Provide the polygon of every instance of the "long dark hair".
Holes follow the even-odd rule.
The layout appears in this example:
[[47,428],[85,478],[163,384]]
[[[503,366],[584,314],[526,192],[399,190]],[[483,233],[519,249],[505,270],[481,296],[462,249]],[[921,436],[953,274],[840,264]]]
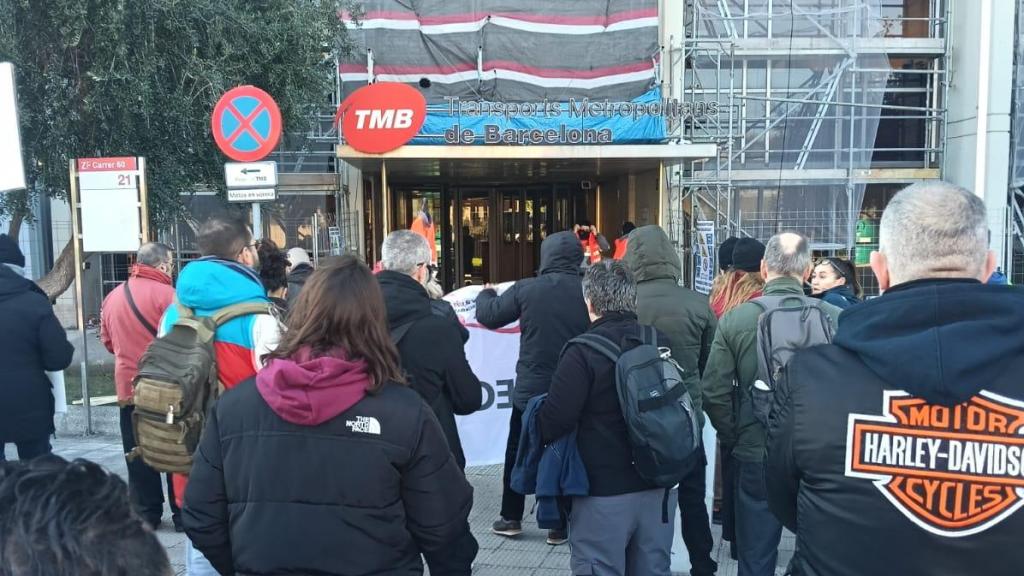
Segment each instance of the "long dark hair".
[[856,269],[851,261],[835,257],[828,257],[823,260],[828,262],[833,269],[838,275],[846,280],[846,284],[857,298],[863,298],[863,290],[857,277]]
[[376,279],[366,265],[353,256],[342,256],[321,267],[310,276],[288,316],[287,329],[277,349],[268,355],[266,359],[285,359],[295,356],[304,350],[311,350],[314,356],[326,355],[341,349],[349,358],[366,360],[373,382],[366,388],[369,393],[377,392],[389,381],[404,383],[400,367],[399,354],[389,335],[383,296]]

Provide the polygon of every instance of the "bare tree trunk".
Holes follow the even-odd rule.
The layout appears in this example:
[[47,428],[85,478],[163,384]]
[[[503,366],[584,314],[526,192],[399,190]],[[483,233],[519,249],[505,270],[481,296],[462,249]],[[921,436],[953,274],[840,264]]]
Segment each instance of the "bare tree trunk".
[[53,267],[49,273],[37,282],[40,287],[51,301],[55,299],[66,291],[71,285],[75,278],[75,263],[73,238],[65,246],[55,262]]
[[25,212],[21,210],[17,210],[11,215],[7,233],[9,236],[17,242],[20,234],[20,229],[26,216]]

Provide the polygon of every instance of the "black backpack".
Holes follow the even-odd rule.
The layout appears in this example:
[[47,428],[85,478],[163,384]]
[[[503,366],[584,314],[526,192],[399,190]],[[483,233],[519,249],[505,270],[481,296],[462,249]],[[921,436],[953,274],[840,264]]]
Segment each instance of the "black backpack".
[[758,322],[757,337],[758,371],[757,380],[749,387],[755,419],[767,428],[769,424],[769,415],[773,406],[777,384],[787,363],[798,350],[818,345],[831,343],[833,336],[832,324],[829,316],[820,306],[820,300],[798,295],[764,296],[750,301],[762,309]]
[[668,348],[658,348],[655,328],[640,325],[639,344],[625,352],[611,340],[596,334],[584,334],[568,341],[585,345],[601,353],[615,363],[618,397],[632,447],[634,464],[640,476],[658,487],[670,488],[678,484],[688,470],[691,455],[701,448],[701,433],[693,403],[684,384],[684,370],[672,359]]

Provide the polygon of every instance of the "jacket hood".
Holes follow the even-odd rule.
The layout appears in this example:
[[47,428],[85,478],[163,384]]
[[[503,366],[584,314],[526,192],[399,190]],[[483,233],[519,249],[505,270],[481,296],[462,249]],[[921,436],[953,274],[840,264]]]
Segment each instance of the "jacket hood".
[[578,274],[583,261],[584,255],[583,249],[579,239],[576,234],[570,231],[563,231],[552,235],[543,240],[541,247],[541,261],[539,274],[544,274],[556,272],[565,272]]
[[372,381],[365,360],[347,360],[342,353],[314,357],[309,350],[304,350],[294,357],[287,359],[272,359],[256,377],[256,384],[258,391],[273,411],[284,420],[298,425],[315,426],[330,420],[346,411],[365,397],[367,387]]
[[215,310],[238,303],[259,300],[267,300],[266,293],[256,273],[250,269],[235,262],[211,257],[207,257],[189,263],[180,273],[177,286],[177,296],[180,303],[187,307],[200,310]]
[[669,279],[678,281],[681,276],[681,266],[678,255],[675,251],[667,235],[662,228],[652,225],[638,228],[630,233],[624,261],[633,272],[638,283],[658,279]]
[[386,307],[389,326],[393,328],[431,315],[431,301],[426,289],[412,278],[404,274],[392,271],[383,271],[376,275],[383,294]]
[[17,295],[27,292],[35,292],[45,296],[45,293],[40,289],[36,283],[23,277],[5,265],[0,264],[0,300],[4,300]]
[[1007,360],[1024,357],[1024,339],[1019,338],[1020,326],[1024,324],[1024,291],[1002,286],[986,286],[972,280],[924,280],[910,283],[893,288],[880,297],[851,308],[841,316],[834,344],[855,353],[876,375],[890,386],[937,404],[954,405],[968,400],[993,381],[1020,376],[1007,374]]

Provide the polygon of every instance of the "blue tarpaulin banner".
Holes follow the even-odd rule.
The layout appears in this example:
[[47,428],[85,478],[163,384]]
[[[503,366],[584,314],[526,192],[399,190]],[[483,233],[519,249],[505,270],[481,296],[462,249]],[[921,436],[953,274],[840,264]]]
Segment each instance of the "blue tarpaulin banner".
[[446,103],[430,105],[424,125],[409,145],[465,144],[477,145],[488,144],[655,144],[666,142],[666,104],[662,101],[660,88],[654,88],[630,102],[610,102],[605,100],[573,99],[568,102],[540,103],[500,103],[449,99]]

